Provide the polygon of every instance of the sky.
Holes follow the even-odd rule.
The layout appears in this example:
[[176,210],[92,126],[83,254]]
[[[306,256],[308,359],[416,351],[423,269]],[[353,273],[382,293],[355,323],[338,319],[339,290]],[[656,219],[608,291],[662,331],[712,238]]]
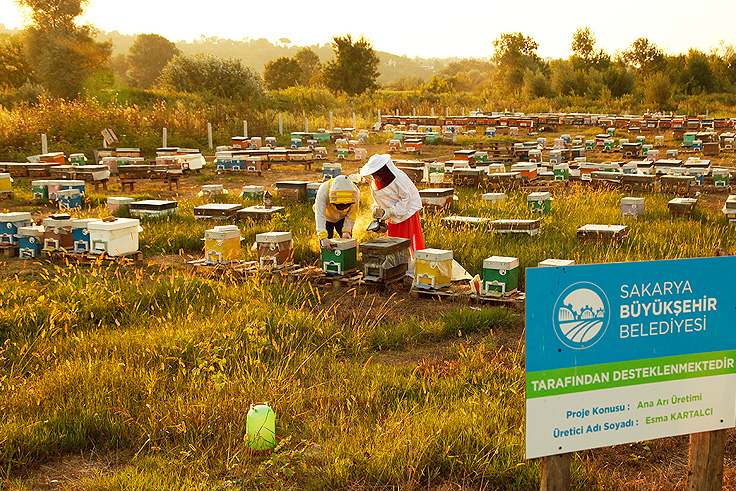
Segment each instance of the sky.
[[[460,3],[434,1],[416,2],[379,0],[344,3],[336,2],[314,3],[292,0],[280,0],[276,2],[247,2],[232,0],[180,1],[144,0],[89,0],[84,16],[85,21],[104,31],[117,31],[124,34],[157,33],[173,41],[199,39],[202,35],[239,40],[265,38],[274,43],[285,37],[297,45],[326,44],[332,36],[350,33],[354,38],[364,35],[377,50],[414,58],[487,57],[493,54],[492,41],[504,32],[519,32],[531,36],[539,44],[538,53],[541,57],[564,58],[569,57],[572,36],[578,27],[589,26],[596,37],[597,45],[611,55],[624,50],[638,37],[646,37],[669,54],[686,53],[691,46],[707,52],[717,47],[720,41],[736,45],[736,30],[732,27],[736,18],[736,0],[653,0],[598,2],[588,0],[526,1],[472,0]],[[22,28],[24,18],[14,0],[0,0],[0,22],[8,28]]]

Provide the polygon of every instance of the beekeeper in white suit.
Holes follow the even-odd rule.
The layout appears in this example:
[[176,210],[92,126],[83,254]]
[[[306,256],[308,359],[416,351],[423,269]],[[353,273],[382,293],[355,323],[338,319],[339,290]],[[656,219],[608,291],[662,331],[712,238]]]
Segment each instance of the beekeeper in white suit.
[[322,183],[318,189],[315,201],[314,208],[317,233],[321,248],[330,248],[331,244],[330,240],[335,234],[342,238],[352,238],[352,231],[357,215],[360,198],[360,193],[358,189],[347,176],[340,175]]
[[[373,209],[373,218],[385,220],[388,226],[387,236],[406,238],[411,240],[410,254],[413,259],[415,250],[425,249],[424,240],[419,213],[422,208],[421,200],[418,189],[408,176],[394,165],[389,154],[374,154],[360,170],[361,176],[371,176],[370,189],[374,200]],[[413,260],[410,263],[410,272],[413,272]]]

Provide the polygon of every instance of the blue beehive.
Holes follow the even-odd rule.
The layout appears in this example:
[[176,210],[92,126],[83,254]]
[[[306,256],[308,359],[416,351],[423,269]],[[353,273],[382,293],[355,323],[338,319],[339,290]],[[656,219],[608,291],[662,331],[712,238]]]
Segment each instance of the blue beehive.
[[342,164],[338,162],[339,163],[323,163],[323,180],[328,180],[336,177],[341,175]]
[[78,219],[72,218],[72,234],[74,247],[73,248],[73,253],[85,253],[90,252],[90,242],[88,224],[93,221],[97,221],[100,219],[82,218]]
[[81,180],[60,180],[62,190],[75,189],[79,191],[81,196],[85,196],[85,181]]
[[0,213],[0,245],[8,245],[17,244],[17,234],[19,228],[32,224],[31,215],[29,212],[15,212],[11,213]]
[[27,226],[25,227],[20,227],[17,234],[19,251],[19,257],[23,259],[34,258],[40,255],[43,245],[43,228],[39,226]]
[[57,192],[57,203],[59,210],[63,211],[66,210],[81,209],[82,205],[82,196],[78,189],[64,189]]

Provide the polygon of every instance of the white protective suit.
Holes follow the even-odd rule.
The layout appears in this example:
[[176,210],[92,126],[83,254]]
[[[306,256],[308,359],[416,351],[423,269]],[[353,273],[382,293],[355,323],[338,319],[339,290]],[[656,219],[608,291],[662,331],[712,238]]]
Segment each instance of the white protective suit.
[[394,165],[389,154],[374,154],[360,170],[361,177],[371,175],[386,165],[395,178],[389,185],[379,190],[376,186],[375,181],[371,183],[371,191],[374,201],[373,208],[378,207],[392,211],[386,222],[397,224],[403,222],[422,209],[422,202],[417,187],[406,174]]

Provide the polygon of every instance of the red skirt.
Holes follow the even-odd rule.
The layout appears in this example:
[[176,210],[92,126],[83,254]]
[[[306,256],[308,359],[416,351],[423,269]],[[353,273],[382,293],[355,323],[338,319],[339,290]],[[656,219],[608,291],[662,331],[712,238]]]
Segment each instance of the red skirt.
[[393,237],[407,238],[411,240],[412,256],[414,251],[424,249],[425,245],[421,225],[419,210],[416,213],[406,220],[397,224],[388,223],[387,235]]

